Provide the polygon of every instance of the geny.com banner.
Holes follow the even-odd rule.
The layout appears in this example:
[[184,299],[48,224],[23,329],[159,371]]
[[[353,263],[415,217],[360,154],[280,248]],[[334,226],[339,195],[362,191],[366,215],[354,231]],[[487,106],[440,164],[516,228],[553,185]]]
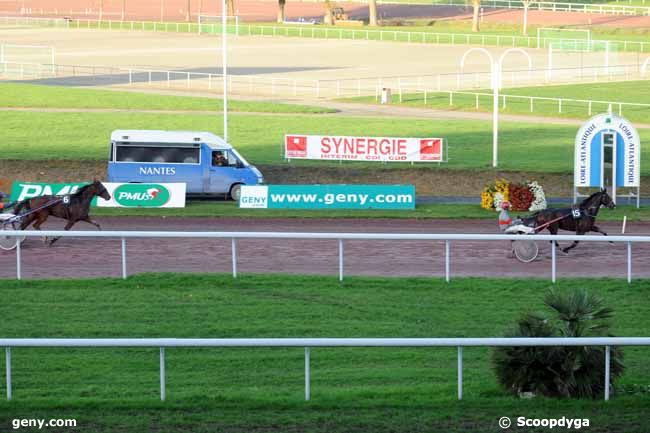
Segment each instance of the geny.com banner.
[[415,187],[411,185],[269,185],[265,186],[242,186],[239,208],[278,209],[398,209],[411,210],[415,208]]

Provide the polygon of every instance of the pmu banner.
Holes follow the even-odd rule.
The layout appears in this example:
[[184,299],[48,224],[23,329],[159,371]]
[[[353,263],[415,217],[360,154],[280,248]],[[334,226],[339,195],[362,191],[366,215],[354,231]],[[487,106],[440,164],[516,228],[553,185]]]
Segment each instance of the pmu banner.
[[[133,207],[160,208],[185,207],[186,189],[186,183],[164,183],[160,184],[136,183],[103,183],[112,198],[107,201],[97,197],[92,201],[92,206],[103,207]],[[19,201],[43,195],[57,195],[62,196],[76,193],[82,187],[88,183],[50,183],[14,182],[12,186],[11,201]]]
[[242,186],[239,204],[240,208],[261,209],[384,209],[411,210],[415,208],[415,187],[411,185],[342,185],[268,185]]
[[443,138],[416,138],[382,137],[325,136],[317,135],[307,135],[287,134],[285,138],[285,159],[343,160],[360,161],[403,162],[443,162]]

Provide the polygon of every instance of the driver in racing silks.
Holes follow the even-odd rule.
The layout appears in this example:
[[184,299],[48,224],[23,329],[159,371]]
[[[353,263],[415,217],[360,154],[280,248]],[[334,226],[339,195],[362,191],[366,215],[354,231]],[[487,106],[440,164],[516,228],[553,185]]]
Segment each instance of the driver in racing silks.
[[1,191],[0,192],[0,212],[3,212],[15,206],[17,202],[14,202],[4,203],[4,199],[9,198],[9,195]]

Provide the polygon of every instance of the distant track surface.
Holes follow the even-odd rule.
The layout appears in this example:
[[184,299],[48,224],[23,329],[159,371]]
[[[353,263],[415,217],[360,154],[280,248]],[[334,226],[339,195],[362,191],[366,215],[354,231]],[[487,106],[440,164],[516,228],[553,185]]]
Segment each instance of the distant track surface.
[[[98,218],[104,230],[318,232],[447,233],[494,233],[498,230],[496,221],[475,220],[305,219],[162,218],[122,217]],[[22,278],[52,278],[117,277],[121,275],[120,239],[94,238],[62,238],[53,247],[44,246],[39,238],[29,238],[22,246]],[[231,239],[127,239],[128,273],[157,272],[184,272],[203,273],[231,271]],[[345,274],[380,276],[429,276],[439,278],[444,276],[444,243],[425,241],[345,241]],[[247,239],[238,241],[238,273],[277,273],[338,275],[338,245],[336,240]],[[508,256],[509,241],[482,242],[471,241],[451,243],[451,276],[527,277],[550,278],[551,265],[549,243],[539,241],[540,257],[532,263],[524,264]],[[558,253],[558,277],[607,277],[624,278],[626,274],[626,245],[583,242],[567,256]],[[650,245],[634,244],[633,249],[633,274],[635,278],[650,277]],[[16,262],[15,252],[0,251],[0,278],[14,278]],[[650,223],[634,223],[627,226],[626,234],[649,234]],[[620,234],[620,224],[604,223],[598,225],[611,234]],[[62,223],[51,218],[44,226],[48,229],[61,229]],[[75,229],[92,230],[91,226],[80,223]]]

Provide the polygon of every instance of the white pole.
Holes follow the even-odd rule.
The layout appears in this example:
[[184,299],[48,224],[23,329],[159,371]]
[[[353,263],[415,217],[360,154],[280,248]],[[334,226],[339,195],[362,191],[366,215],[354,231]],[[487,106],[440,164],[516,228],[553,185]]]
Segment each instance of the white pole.
[[22,275],[21,277],[22,272],[21,267],[21,243],[17,237],[16,240],[16,276],[18,280],[21,280]]
[[498,63],[493,63],[492,67],[493,91],[493,164],[492,162],[493,167],[498,167],[498,130],[499,108],[499,88],[501,79],[500,74],[500,68]]
[[457,349],[458,353],[457,363],[458,373],[458,400],[462,400],[463,396],[463,358],[462,360],[463,354],[463,347],[459,345]]
[[606,346],[605,349],[605,373],[604,396],[604,400],[607,401],[609,400],[610,375],[610,346]]
[[123,279],[127,279],[127,273],[126,252],[126,241],[124,237],[122,237],[121,241],[121,245],[122,265],[122,277]]
[[6,346],[5,351],[6,376],[6,390],[7,400],[12,400],[12,387],[11,364],[11,348]]
[[166,388],[165,365],[165,347],[160,347],[160,397],[161,401],[166,401]]
[[447,241],[445,241],[445,281],[448,282],[450,281],[450,243],[447,239]]
[[228,98],[227,75],[227,35],[226,28],[227,24],[226,7],[226,0],[222,0],[222,64],[223,86],[223,120],[224,128],[223,137],[225,142],[228,143]]
[[305,347],[305,400],[308,401],[310,400],[310,349],[309,347]]

